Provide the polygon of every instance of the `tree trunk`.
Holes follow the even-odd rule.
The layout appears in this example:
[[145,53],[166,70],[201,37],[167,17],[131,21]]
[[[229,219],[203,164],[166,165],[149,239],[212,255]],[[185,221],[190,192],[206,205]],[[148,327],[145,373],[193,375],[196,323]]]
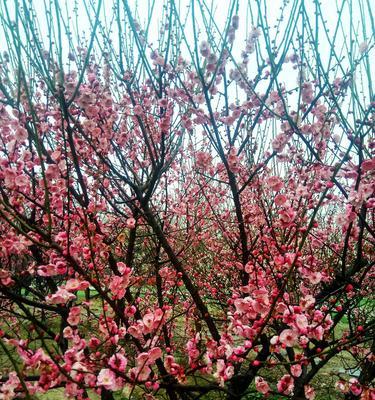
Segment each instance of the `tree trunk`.
[[101,400],[114,400],[113,394],[112,391],[106,390],[108,389],[103,388],[101,394]]
[[238,400],[242,399],[244,395],[252,381],[254,377],[252,373],[248,375],[237,375],[232,378],[227,386],[228,391],[227,400]]

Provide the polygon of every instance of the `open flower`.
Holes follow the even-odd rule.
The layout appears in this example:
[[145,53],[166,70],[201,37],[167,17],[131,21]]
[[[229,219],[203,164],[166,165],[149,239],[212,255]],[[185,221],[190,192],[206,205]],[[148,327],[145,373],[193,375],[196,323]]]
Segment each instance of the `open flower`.
[[70,309],[69,315],[67,319],[67,321],[70,325],[75,326],[79,324],[80,320],[80,307],[76,306]]
[[61,288],[59,288],[55,293],[50,295],[46,296],[46,302],[52,304],[65,304],[71,300],[75,299],[77,297],[76,296],[65,289]]
[[108,369],[102,369],[99,374],[97,380],[97,384],[98,386],[102,386],[109,390],[113,389],[116,385],[116,376],[114,372],[112,370]]
[[282,331],[279,338],[281,343],[288,347],[292,347],[296,344],[298,340],[298,336],[296,332],[290,329],[286,329]]
[[267,183],[271,190],[276,191],[276,192],[281,190],[283,186],[283,182],[282,181],[279,177],[275,176],[272,176],[267,179]]
[[136,220],[133,218],[129,218],[126,220],[126,224],[127,228],[132,229],[134,229],[136,225]]
[[295,377],[299,377],[302,373],[302,368],[300,364],[295,364],[291,366],[291,374]]
[[90,286],[88,281],[79,281],[78,279],[72,278],[67,281],[65,285],[65,289],[71,292],[88,289],[87,288]]
[[303,332],[305,332],[308,326],[308,321],[305,315],[303,314],[298,314],[300,315],[296,315],[295,324],[298,329]]
[[280,393],[287,395],[291,394],[293,392],[294,386],[294,380],[292,376],[288,374],[286,374],[281,378],[277,384],[277,389],[279,392]]
[[267,394],[270,390],[269,383],[268,385],[267,381],[262,378],[257,376],[255,379],[255,383],[257,391],[258,391],[263,394]]
[[111,356],[108,362],[108,365],[113,369],[115,369],[119,371],[124,372],[127,365],[127,359],[123,354],[119,353],[118,353]]
[[309,385],[305,385],[304,388],[305,396],[307,400],[314,400],[316,395],[313,387]]

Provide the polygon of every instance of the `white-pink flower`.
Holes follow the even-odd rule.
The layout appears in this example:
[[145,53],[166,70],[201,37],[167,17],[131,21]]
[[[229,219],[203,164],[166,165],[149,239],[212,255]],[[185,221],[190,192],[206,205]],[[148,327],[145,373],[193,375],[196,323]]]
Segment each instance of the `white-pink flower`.
[[280,393],[287,395],[291,394],[293,392],[294,386],[294,380],[292,376],[288,374],[286,374],[278,381],[277,385],[277,389],[279,392]]
[[56,293],[46,296],[46,302],[52,304],[65,304],[71,300],[75,299],[77,297],[76,296],[65,289],[61,288],[59,288]]
[[70,309],[69,315],[67,319],[67,321],[70,325],[75,326],[79,324],[80,320],[80,307],[76,306]]
[[148,333],[152,331],[154,323],[154,317],[153,313],[148,313],[146,314],[145,314],[142,320],[144,325],[146,329],[144,330]]
[[255,312],[260,313],[262,316],[266,314],[269,310],[270,303],[269,299],[269,295],[268,291],[264,288],[263,288],[256,290],[252,291],[252,296],[254,299],[252,302],[252,308],[253,308]]
[[133,218],[128,218],[126,222],[126,224],[127,228],[132,229],[134,229],[136,225],[136,220]]
[[307,276],[307,278],[311,284],[315,285],[319,283],[321,283],[320,282],[322,278],[322,274],[319,272],[314,271],[314,272],[309,273]]
[[153,363],[158,359],[162,357],[162,351],[159,347],[155,347],[148,351],[149,360],[148,362],[149,364]]
[[70,326],[66,326],[68,327],[64,328],[63,333],[63,337],[66,339],[72,339],[73,337],[73,330]]
[[314,297],[310,295],[307,295],[301,299],[300,301],[300,305],[304,311],[308,309],[315,304],[315,299]]
[[317,326],[310,331],[308,335],[311,338],[313,338],[317,340],[321,340],[323,339],[324,329],[321,325]]
[[281,223],[283,227],[289,227],[290,225],[294,220],[296,216],[296,212],[290,207],[287,208],[283,210],[281,210],[279,214]]
[[308,325],[308,321],[305,315],[303,314],[298,314],[297,316],[296,314],[295,324],[297,328],[301,331],[305,331],[307,329]]
[[255,379],[256,390],[263,394],[267,394],[270,390],[269,383],[268,385],[267,381],[262,378],[257,376]]
[[114,372],[112,370],[108,369],[102,369],[99,374],[97,378],[97,384],[98,386],[102,386],[109,390],[113,389],[116,385],[116,376]]
[[304,388],[305,396],[307,400],[314,400],[316,395],[313,387],[309,385],[305,385]]
[[296,344],[298,340],[298,336],[296,332],[291,329],[286,329],[282,331],[279,337],[280,342],[286,346],[288,347],[292,347]]
[[144,365],[144,366],[135,367],[130,370],[129,372],[129,376],[133,381],[137,381],[142,382],[147,380],[151,372],[151,370],[148,366]]
[[89,282],[87,281],[79,281],[78,279],[72,278],[67,281],[65,285],[65,289],[72,292],[80,290],[84,290],[88,288],[89,286]]

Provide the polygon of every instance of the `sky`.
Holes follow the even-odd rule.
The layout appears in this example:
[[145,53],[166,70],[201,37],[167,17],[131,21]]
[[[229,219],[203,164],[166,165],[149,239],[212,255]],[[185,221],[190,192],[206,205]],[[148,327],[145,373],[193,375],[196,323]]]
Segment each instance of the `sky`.
[[[336,37],[335,51],[340,61],[340,68],[336,67],[330,70],[329,80],[333,80],[349,70],[354,59],[359,56],[360,47],[367,43],[368,46],[374,46],[374,34],[372,30],[370,14],[366,9],[369,0],[320,0],[321,12],[328,31],[324,31],[321,19],[316,30],[314,0],[260,0],[261,10],[260,14],[270,27],[269,36],[279,44],[282,38],[295,2],[299,4],[304,3],[309,16],[312,29],[319,38],[319,55],[324,65],[333,67],[334,62],[330,61],[330,42]],[[199,36],[199,43],[210,35],[218,41],[224,30],[231,0],[194,0],[195,19],[192,19],[192,0],[174,0],[179,13],[181,23],[185,25],[186,43],[181,46],[180,50],[183,57],[189,58],[189,50],[194,49],[194,24]],[[84,43],[88,44],[93,22],[93,11],[97,6],[99,0],[56,0],[56,4],[60,7],[62,18],[60,20],[62,33],[68,21],[72,32],[72,46],[76,48]],[[148,41],[153,49],[158,47],[157,41],[164,18],[169,1],[159,0],[128,0],[127,3],[133,16],[144,29],[149,22]],[[257,0],[239,0],[238,4],[239,26],[232,52],[234,60],[240,60],[249,33],[254,25],[259,26]],[[39,36],[44,42],[44,48],[48,50],[50,43],[48,35],[51,20],[56,33],[55,4],[54,0],[19,0],[32,4],[38,23]],[[102,24],[98,26],[99,37],[102,31],[110,34],[114,48],[118,48],[120,44],[117,25],[113,17],[113,8],[118,2],[123,10],[124,0],[102,0],[100,19]],[[10,16],[10,20],[15,20],[16,0],[0,0],[0,15]],[[291,89],[297,85],[296,74],[286,67],[280,75],[281,82]],[[202,28],[203,20],[200,11],[200,5],[205,11],[210,10],[213,16],[210,28],[207,32]],[[63,34],[61,43],[64,55],[63,62],[67,63],[70,44],[67,36]],[[249,76],[255,76],[258,66],[254,54],[248,64]],[[120,27],[124,31],[130,31],[122,10]],[[375,75],[375,63],[369,62],[370,76]],[[294,49],[290,48],[289,54],[299,50],[299,42],[293,41]],[[6,40],[0,40],[0,50],[7,50]],[[260,35],[260,48],[265,48],[264,35]],[[297,30],[301,34],[305,31],[300,20]],[[341,7],[343,11],[338,25],[338,11]],[[45,7],[51,7],[51,13],[45,13]],[[370,93],[372,89],[365,88],[364,92]],[[58,42],[56,35],[53,42]],[[370,101],[367,94],[366,102]],[[286,8],[281,7],[286,2]]]

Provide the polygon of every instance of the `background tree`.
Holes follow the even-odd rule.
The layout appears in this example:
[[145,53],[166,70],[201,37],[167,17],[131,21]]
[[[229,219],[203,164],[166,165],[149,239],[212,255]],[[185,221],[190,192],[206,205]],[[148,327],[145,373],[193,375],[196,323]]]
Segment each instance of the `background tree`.
[[[2,370],[0,398],[30,397],[62,387],[67,398],[88,399],[98,394],[103,398],[236,399],[269,396],[294,399],[314,399],[322,368],[328,368],[334,397],[373,399],[374,359],[374,102],[371,55],[374,51],[374,21],[369,0],[343,0],[329,17],[320,1],[282,1],[276,11],[270,1],[187,2],[141,2],[86,0],[73,4],[52,0],[46,3],[2,0],[0,12],[5,49],[0,58],[0,231],[0,286]],[[332,395],[319,391],[321,399]]]

